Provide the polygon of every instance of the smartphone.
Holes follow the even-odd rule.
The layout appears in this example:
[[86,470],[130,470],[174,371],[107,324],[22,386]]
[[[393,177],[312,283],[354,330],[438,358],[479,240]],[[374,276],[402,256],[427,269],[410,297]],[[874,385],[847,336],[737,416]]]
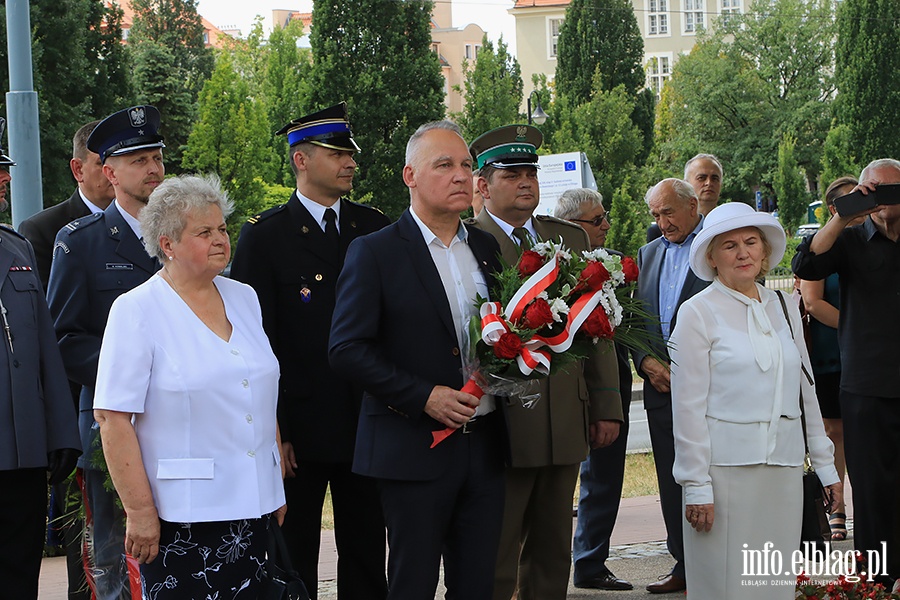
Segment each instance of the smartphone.
[[[841,217],[846,217],[853,216],[874,208],[878,205],[877,192],[870,192],[865,195],[858,190],[849,194],[836,198],[834,202],[834,206]],[[878,186],[879,189],[884,186]]]
[[900,184],[894,183],[889,184],[879,184],[876,188],[876,202],[880,205],[889,205],[900,204]]

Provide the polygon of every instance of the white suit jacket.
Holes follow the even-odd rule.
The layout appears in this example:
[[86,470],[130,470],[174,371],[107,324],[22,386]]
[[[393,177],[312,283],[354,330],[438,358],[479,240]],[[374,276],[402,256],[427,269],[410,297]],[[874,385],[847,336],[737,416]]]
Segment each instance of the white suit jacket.
[[257,296],[251,287],[219,276],[215,280],[234,331],[227,343],[206,327],[158,273],[145,283],[119,297],[112,306],[101,349],[94,408],[132,413],[143,462],[161,520],[174,522],[199,522],[257,518],[285,504],[276,436],[276,409],[279,368],[263,329]]

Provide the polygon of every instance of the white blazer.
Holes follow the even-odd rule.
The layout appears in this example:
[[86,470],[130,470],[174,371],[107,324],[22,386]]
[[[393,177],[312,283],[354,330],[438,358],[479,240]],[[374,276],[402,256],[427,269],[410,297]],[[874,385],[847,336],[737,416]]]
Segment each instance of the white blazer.
[[[805,455],[800,417],[801,392],[811,460],[824,486],[839,481],[833,463],[833,445],[826,435],[814,388],[801,373],[801,360],[811,374],[809,360],[802,334],[799,310],[791,301],[786,302],[795,336],[793,340],[777,294],[758,285],[761,301],[756,306],[771,327],[768,333],[761,333],[748,300],[738,300],[719,283],[714,284],[685,302],[679,310],[677,324],[671,337],[673,422],[676,456],[673,471],[674,478],[684,489],[686,504],[706,504],[714,502],[709,467],[751,465],[801,466]],[[760,366],[753,348],[754,344],[764,347],[777,357],[765,370]]]
[[160,518],[172,522],[199,522],[257,518],[285,504],[276,434],[276,412],[279,366],[262,327],[260,306],[252,287],[218,276],[214,281],[222,297],[233,332],[227,343],[208,329],[158,273],[143,284],[119,297],[113,304],[101,346],[94,408],[132,413],[146,471]]

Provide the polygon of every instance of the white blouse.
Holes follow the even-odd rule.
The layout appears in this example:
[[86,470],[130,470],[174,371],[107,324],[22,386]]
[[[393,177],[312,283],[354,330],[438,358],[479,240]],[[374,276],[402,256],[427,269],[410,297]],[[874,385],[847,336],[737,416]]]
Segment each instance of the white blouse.
[[253,288],[221,276],[214,279],[234,331],[227,343],[206,326],[158,273],[145,283],[119,297],[112,306],[101,349],[94,408],[135,414],[134,424],[144,464],[160,519],[173,522],[221,521],[261,517],[285,504],[276,436],[276,412],[279,366],[262,327],[261,310]]
[[800,417],[800,396],[802,392],[811,460],[824,486],[839,481],[833,463],[833,444],[826,436],[814,388],[801,372],[801,359],[810,373],[809,358],[803,341],[799,310],[790,299],[786,301],[793,329],[798,337],[793,340],[776,292],[757,285],[761,301],[755,301],[727,288],[716,279],[710,287],[685,302],[679,310],[676,327],[670,339],[672,360],[671,383],[675,445],[674,479],[684,488],[686,504],[713,504],[713,492],[708,467],[750,465],[801,466],[805,455]]

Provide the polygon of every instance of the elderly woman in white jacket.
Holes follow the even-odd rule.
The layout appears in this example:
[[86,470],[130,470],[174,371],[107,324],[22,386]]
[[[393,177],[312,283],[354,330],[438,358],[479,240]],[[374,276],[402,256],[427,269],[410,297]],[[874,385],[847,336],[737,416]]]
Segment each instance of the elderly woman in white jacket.
[[[808,430],[807,438],[812,462],[834,506],[840,501],[843,492],[833,464],[833,446],[825,434],[813,386],[802,375],[801,364],[809,365],[797,306],[787,301],[791,324],[798,336],[794,340],[777,293],[760,285],[756,280],[781,260],[786,248],[785,233],[775,218],[741,203],[728,203],[711,211],[690,250],[690,265],[697,277],[714,283],[682,305],[671,340],[673,348],[671,381],[676,457],[672,473],[683,489],[685,509],[684,537],[688,594],[693,599],[794,598],[791,554],[799,548],[802,501],[801,479],[805,454],[800,415],[801,398]],[[761,575],[762,568],[756,560],[755,573],[748,572],[750,551],[765,551],[784,560],[780,572]]]

